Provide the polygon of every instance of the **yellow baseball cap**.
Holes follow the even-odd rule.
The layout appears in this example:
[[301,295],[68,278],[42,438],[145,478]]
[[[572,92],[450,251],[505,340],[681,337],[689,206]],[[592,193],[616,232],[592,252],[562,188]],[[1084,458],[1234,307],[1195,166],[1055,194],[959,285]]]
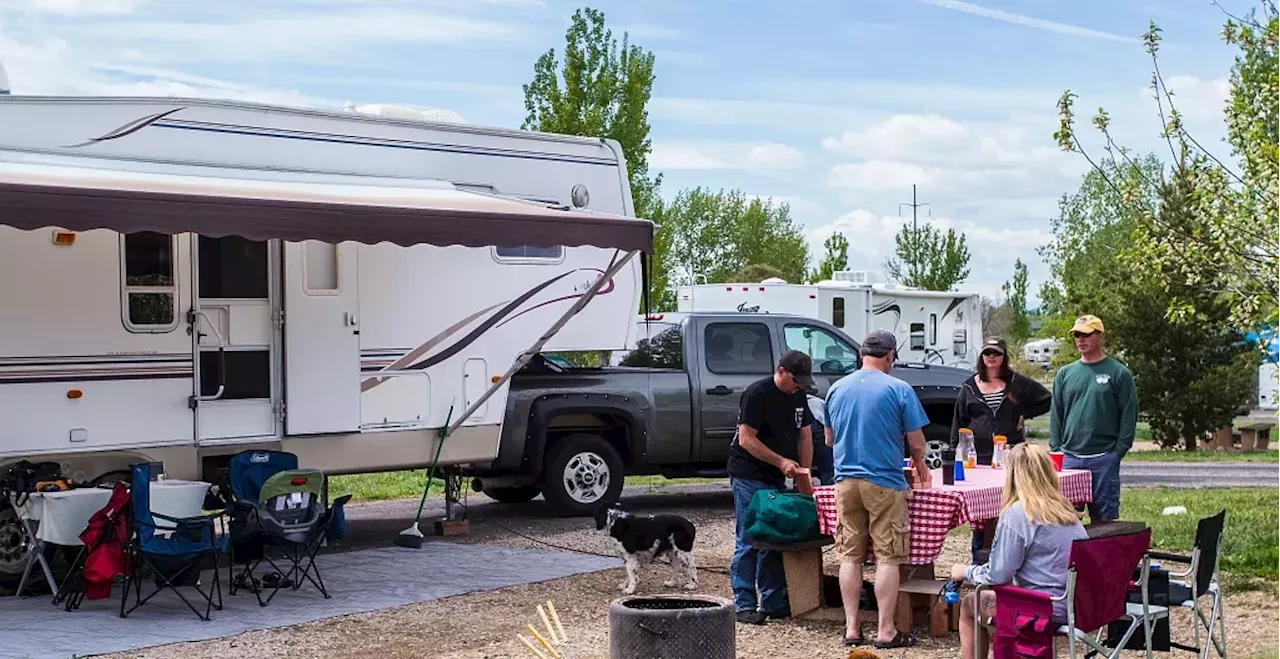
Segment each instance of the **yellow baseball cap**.
[[1071,331],[1072,333],[1079,332],[1083,333],[1100,332],[1106,332],[1102,322],[1098,317],[1091,315],[1083,315],[1076,319],[1075,323]]

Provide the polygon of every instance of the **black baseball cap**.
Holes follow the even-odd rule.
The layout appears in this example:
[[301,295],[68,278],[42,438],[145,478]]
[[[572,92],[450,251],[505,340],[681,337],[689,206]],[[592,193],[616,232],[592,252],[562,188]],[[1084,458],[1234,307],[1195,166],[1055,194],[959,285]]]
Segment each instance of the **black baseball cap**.
[[812,375],[812,361],[809,355],[799,350],[790,350],[781,356],[778,366],[791,374],[800,386],[811,386],[814,382]]
[[989,349],[997,351],[1002,355],[1007,355],[1007,347],[1006,343],[1002,338],[996,337],[990,337],[984,341],[982,351],[984,352]]
[[877,357],[886,355],[891,351],[896,351],[896,337],[892,333],[885,330],[874,330],[866,335],[862,343],[861,350],[866,354]]

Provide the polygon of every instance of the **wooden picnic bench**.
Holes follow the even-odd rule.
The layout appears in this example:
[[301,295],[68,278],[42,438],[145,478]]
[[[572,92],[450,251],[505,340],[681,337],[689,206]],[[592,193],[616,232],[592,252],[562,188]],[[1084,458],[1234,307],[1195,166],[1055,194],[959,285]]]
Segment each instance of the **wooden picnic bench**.
[[[845,621],[845,616],[837,576],[823,574],[823,549],[834,544],[832,536],[823,536],[818,539],[800,543],[779,544],[757,541],[751,543],[755,549],[777,552],[782,556],[791,617],[812,620]],[[927,617],[931,635],[942,636],[958,630],[959,612],[957,606],[935,607],[945,580],[933,579],[933,565],[919,566],[902,565],[898,601],[895,613],[895,627],[900,631],[909,632],[917,622],[923,622]],[[864,609],[859,612],[864,622],[876,622],[878,614],[875,609]]]

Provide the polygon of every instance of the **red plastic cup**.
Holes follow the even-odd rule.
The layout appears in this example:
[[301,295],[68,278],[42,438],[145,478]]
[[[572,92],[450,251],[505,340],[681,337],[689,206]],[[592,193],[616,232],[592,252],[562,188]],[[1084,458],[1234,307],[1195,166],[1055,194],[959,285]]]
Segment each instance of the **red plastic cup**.
[[1064,454],[1063,452],[1050,452],[1050,455],[1054,470],[1057,472],[1061,472],[1063,468]]

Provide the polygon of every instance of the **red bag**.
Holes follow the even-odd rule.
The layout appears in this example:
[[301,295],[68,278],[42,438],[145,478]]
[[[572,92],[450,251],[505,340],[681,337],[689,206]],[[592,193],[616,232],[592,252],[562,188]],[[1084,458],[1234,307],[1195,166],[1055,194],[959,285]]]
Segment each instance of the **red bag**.
[[81,541],[88,549],[84,564],[85,598],[92,600],[109,598],[113,579],[119,575],[126,575],[130,567],[124,553],[131,535],[126,510],[130,502],[130,494],[124,482],[116,482],[109,503],[91,517],[85,530],[80,536]]
[[996,594],[995,633],[993,637],[993,659],[1054,659],[1053,638],[1057,626],[1052,620],[1052,605],[1048,594],[1014,586],[998,586],[993,589]]

